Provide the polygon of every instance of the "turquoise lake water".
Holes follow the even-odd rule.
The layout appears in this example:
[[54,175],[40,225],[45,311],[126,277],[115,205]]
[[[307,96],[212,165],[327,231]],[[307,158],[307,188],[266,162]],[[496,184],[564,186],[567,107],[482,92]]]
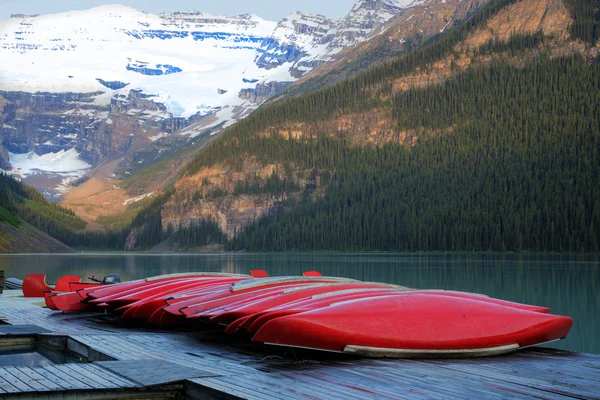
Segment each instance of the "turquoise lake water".
[[228,253],[224,254],[195,254],[143,255],[121,254],[20,255],[0,255],[0,270],[4,270],[6,277],[24,278],[28,273],[46,273],[48,282],[52,282],[64,274],[101,277],[113,273],[120,274],[122,281],[175,272],[208,271],[247,273],[251,269],[265,269],[271,276],[284,275],[298,275],[305,271],[318,270],[324,275],[345,277],[368,281],[393,283],[421,289],[432,288],[476,292],[507,300],[551,307],[553,313],[571,316],[576,322],[567,339],[550,345],[556,348],[600,354],[600,257],[596,256],[526,254],[522,255],[490,254],[386,254],[312,253]]

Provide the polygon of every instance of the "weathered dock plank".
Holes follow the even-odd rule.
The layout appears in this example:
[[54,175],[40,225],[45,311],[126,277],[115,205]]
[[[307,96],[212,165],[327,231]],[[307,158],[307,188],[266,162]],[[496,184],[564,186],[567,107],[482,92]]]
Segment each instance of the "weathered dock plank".
[[103,315],[93,314],[69,315],[42,309],[28,308],[27,313],[14,309],[1,309],[0,314],[8,324],[32,324],[37,327],[13,327],[6,330],[14,332],[31,332],[53,343],[63,343],[70,349],[81,353],[85,360],[90,354],[101,355],[105,361],[79,364],[53,365],[38,367],[0,367],[0,398],[26,394],[51,398],[53,392],[65,394],[91,393],[111,397],[137,390],[148,390],[147,397],[160,396],[161,390],[169,397],[184,386],[189,399],[204,398],[215,399],[234,398],[257,399],[338,399],[359,400],[382,399],[478,399],[485,400],[533,398],[554,400],[577,399],[600,399],[600,356],[542,349],[532,349],[505,356],[465,360],[397,360],[365,359],[282,349],[237,341],[218,333],[178,332],[156,332],[148,329],[113,325]]
[[0,377],[0,393],[15,393],[20,392],[20,390],[9,382],[5,380],[1,375]]
[[151,359],[147,360],[123,361],[113,361],[101,362],[95,363],[103,368],[137,383],[141,386],[152,386],[175,382],[183,381],[191,378],[210,377],[215,375],[197,368],[188,367],[172,362],[159,359]]
[[131,381],[116,374],[110,372],[100,367],[93,364],[89,364],[80,364],[79,367],[88,371],[93,374],[106,380],[112,383],[116,387],[124,388],[127,387],[135,387],[136,385]]
[[31,377],[30,374],[26,374],[16,367],[4,367],[4,370],[12,375],[17,379],[22,382],[30,388],[37,392],[37,391],[41,392],[50,390],[50,389],[37,380]]
[[23,325],[0,325],[0,335],[28,335],[44,333],[52,333],[52,331],[35,325],[29,324]]

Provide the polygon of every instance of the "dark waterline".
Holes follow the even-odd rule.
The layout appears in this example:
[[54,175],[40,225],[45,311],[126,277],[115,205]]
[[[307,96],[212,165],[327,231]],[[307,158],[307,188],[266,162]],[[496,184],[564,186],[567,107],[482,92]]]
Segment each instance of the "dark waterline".
[[556,348],[600,354],[600,300],[595,296],[600,288],[600,256],[529,254],[459,254],[425,253],[391,254],[317,253],[229,253],[224,254],[170,254],[166,255],[102,254],[37,255],[14,255],[0,256],[0,269],[4,270],[6,277],[24,278],[28,273],[46,273],[48,282],[52,282],[62,275],[80,275],[85,278],[92,275],[100,277],[113,273],[119,274],[124,281],[174,272],[209,271],[247,273],[251,269],[264,269],[271,275],[298,275],[305,271],[316,270],[325,275],[346,277],[368,281],[393,283],[418,288],[437,288],[482,293],[502,299],[551,307],[553,313],[571,316],[576,322],[567,340],[551,344]]

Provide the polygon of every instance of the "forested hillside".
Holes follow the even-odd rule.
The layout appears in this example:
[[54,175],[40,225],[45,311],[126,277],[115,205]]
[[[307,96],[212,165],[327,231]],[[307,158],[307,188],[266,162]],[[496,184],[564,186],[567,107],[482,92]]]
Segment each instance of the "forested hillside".
[[[138,250],[161,246],[173,249],[189,249],[218,243],[231,250],[270,251],[307,250],[360,251],[500,251],[600,252],[600,46],[599,39],[600,1],[550,0],[495,0],[464,23],[437,35],[423,46],[392,61],[337,84],[263,107],[232,127],[194,158],[171,189],[146,204],[130,226],[113,232],[81,234],[78,220],[68,215],[56,226],[55,216],[42,218],[60,209],[43,204],[29,221],[74,247]],[[16,214],[28,216],[28,201],[4,202],[7,211],[0,215],[8,221]]]
[[[69,252],[71,249],[48,234],[52,232],[56,237],[59,233],[77,227],[81,228],[81,223],[85,228],[85,223],[77,218],[69,211],[49,204],[39,192],[18,182],[10,177],[0,173],[0,253],[7,252]],[[40,229],[33,227],[37,225]]]
[[[588,3],[568,2],[572,25],[560,27],[569,37],[543,31],[511,35],[508,40],[491,39],[467,51],[472,66],[461,67],[463,43],[498,13],[521,1],[501,0],[495,2],[460,27],[389,64],[374,69],[342,83],[258,110],[254,115],[233,127],[222,139],[203,152],[188,166],[187,177],[225,164],[236,170],[244,168],[243,160],[285,166],[289,177],[310,175],[302,196],[289,196],[285,211],[267,215],[234,235],[228,246],[237,250],[390,250],[543,251],[598,252],[600,235],[599,110],[600,73],[596,51],[589,47],[596,38],[598,12],[590,13]],[[318,121],[360,112],[376,112],[389,107],[397,136],[410,132],[417,137],[412,147],[393,140],[386,144],[357,146],[349,133],[331,131]],[[425,85],[399,90],[397,80],[419,72],[450,56],[452,67],[440,85]]]
[[[299,143],[291,139],[279,145],[289,148],[284,157],[298,163],[311,163],[321,171],[323,178],[332,182],[325,196],[272,218],[265,218],[245,230],[231,243],[234,249],[267,250],[311,249],[334,250],[390,250],[545,251],[598,252],[600,233],[600,69],[597,62],[590,67],[579,57],[552,60],[542,59],[521,69],[500,65],[463,74],[441,86],[407,92],[395,97],[394,116],[401,129],[412,128],[447,129],[440,134],[421,138],[412,150],[400,145],[388,145],[380,148],[340,149],[332,142]],[[294,148],[303,148],[312,157],[295,156]],[[317,160],[336,160],[334,173],[327,164]]]
[[[65,251],[67,245],[75,248],[88,249],[122,250],[127,231],[111,232],[89,232],[85,230],[87,224],[70,210],[48,202],[39,191],[33,188],[23,184],[10,176],[0,173],[0,223],[4,223],[3,230],[4,242],[10,240],[15,243],[11,248],[13,252],[22,249],[29,249],[35,252],[35,243],[49,242],[43,237],[42,232],[58,240],[50,245],[49,250],[43,243],[39,251]],[[34,244],[26,243],[31,239]],[[57,244],[59,240],[63,244]],[[10,227],[10,235],[8,231]],[[15,240],[18,236],[19,240]]]

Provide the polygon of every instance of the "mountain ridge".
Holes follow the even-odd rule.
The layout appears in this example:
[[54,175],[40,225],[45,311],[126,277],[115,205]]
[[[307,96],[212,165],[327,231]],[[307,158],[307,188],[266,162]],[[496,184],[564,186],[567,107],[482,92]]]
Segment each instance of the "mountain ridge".
[[[37,16],[16,15],[10,20],[0,22],[0,56],[3,61],[3,72],[0,78],[0,166],[17,174],[55,199],[60,199],[73,183],[94,171],[99,165],[117,159],[123,160],[121,166],[112,172],[122,179],[155,162],[165,153],[175,154],[183,148],[218,134],[252,112],[270,96],[277,93],[314,67],[325,62],[347,45],[364,40],[401,10],[400,5],[410,6],[406,1],[366,0],[356,4],[347,16],[336,20],[304,13],[293,13],[278,23],[265,20],[251,13],[228,17],[195,11],[155,15],[119,5],[105,5],[88,10]],[[76,151],[73,164],[89,163],[89,169],[76,169],[57,174],[31,162],[23,164],[21,154],[34,152],[38,156],[59,157],[58,152]],[[32,175],[33,168],[41,172]]]
[[232,126],[181,170],[174,184],[146,202],[126,230],[113,234],[126,236],[126,249],[145,249],[170,240],[191,247],[223,242],[230,250],[278,251],[296,250],[403,251],[503,251],[600,252],[600,196],[598,104],[594,98],[599,89],[600,44],[593,28],[598,21],[583,18],[582,4],[559,0],[497,0],[481,8],[470,18],[400,56],[343,81],[262,107],[245,119]]

